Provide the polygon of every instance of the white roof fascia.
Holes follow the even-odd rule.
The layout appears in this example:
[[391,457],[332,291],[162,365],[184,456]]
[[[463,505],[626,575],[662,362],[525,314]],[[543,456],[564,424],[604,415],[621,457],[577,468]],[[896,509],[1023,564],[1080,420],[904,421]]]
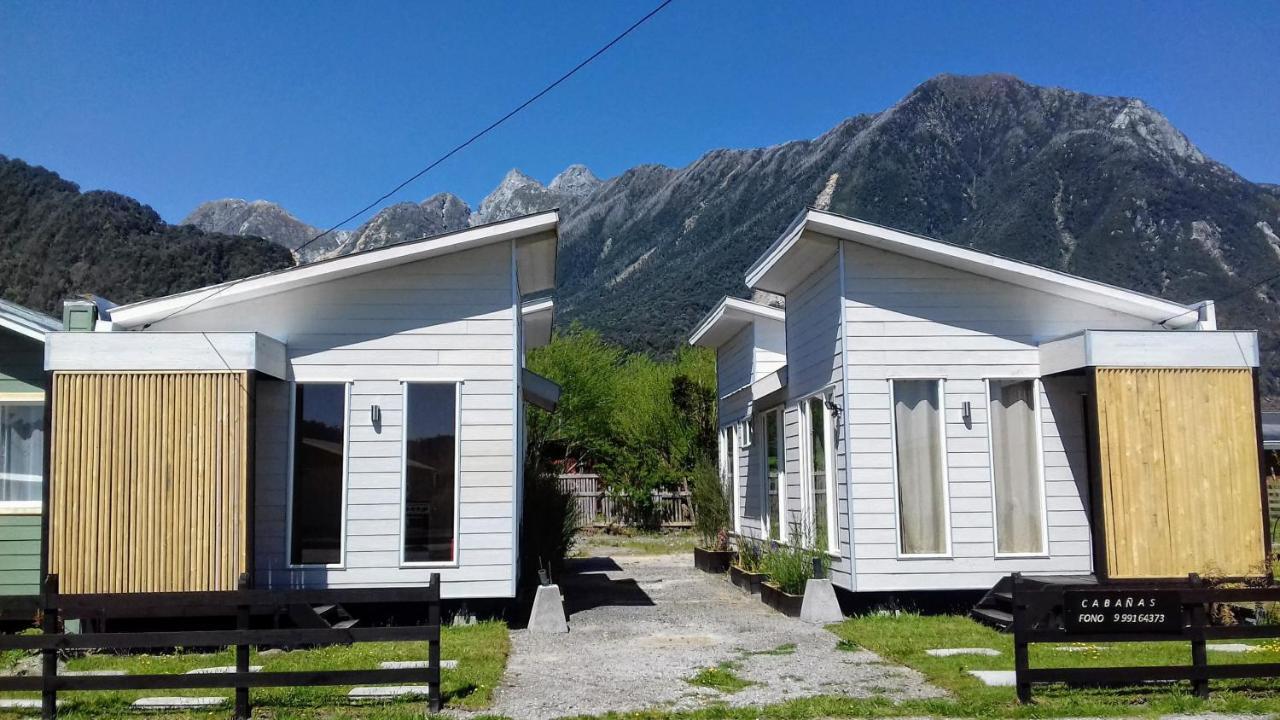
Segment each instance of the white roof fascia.
[[10,317],[0,315],[0,327],[10,330],[19,334],[44,343],[46,332]]
[[35,340],[43,342],[47,333],[62,331],[62,323],[55,318],[16,304],[0,301],[0,327],[7,329]]
[[[558,211],[545,212],[479,226],[419,241],[407,242],[219,284],[164,297],[116,307],[112,311],[112,321],[117,328],[130,329],[160,320],[193,304],[204,310],[433,257],[459,252],[494,243],[558,231]],[[550,243],[553,252],[557,243]]]
[[851,218],[811,209],[751,267],[746,278],[748,287],[753,287],[801,241],[806,230],[998,280],[1027,288],[1108,308],[1173,328],[1194,328],[1199,320],[1199,311],[1193,307],[1088,279]]
[[759,319],[781,323],[785,322],[785,311],[780,309],[738,298],[726,296],[699,324],[692,333],[688,341],[690,345],[717,348],[726,338],[716,340],[714,331],[721,329],[731,330],[730,335],[746,325]]

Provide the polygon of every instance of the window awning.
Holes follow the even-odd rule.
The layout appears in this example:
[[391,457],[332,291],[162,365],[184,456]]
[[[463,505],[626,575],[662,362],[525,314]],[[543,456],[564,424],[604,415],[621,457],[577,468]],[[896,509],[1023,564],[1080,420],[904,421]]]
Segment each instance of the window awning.
[[522,393],[524,401],[528,402],[549,412],[555,411],[561,394],[561,387],[554,382],[526,368],[522,370]]

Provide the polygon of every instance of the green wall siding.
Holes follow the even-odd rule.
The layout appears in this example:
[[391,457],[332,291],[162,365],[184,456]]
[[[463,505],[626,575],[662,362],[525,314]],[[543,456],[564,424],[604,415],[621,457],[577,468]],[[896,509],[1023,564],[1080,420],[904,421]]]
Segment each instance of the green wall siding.
[[0,515],[0,595],[25,595],[38,593],[39,586],[41,517],[37,514],[29,515]]
[[43,368],[44,345],[40,342],[6,329],[0,329],[0,393],[43,391],[45,384],[45,374]]

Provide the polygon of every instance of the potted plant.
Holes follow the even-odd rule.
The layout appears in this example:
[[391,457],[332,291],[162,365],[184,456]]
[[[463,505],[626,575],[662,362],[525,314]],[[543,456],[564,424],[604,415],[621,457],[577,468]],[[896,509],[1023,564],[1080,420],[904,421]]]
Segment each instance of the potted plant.
[[734,555],[729,544],[729,505],[725,486],[715,468],[710,463],[703,461],[695,467],[692,480],[690,499],[694,515],[694,528],[701,544],[694,548],[695,567],[706,572],[723,573],[728,570]]
[[786,615],[793,617],[800,617],[803,601],[803,595],[807,581],[815,576],[815,571],[825,576],[829,570],[830,558],[825,552],[814,549],[809,533],[802,531],[797,525],[793,525],[788,544],[784,545],[776,544],[764,553],[762,566],[769,579],[761,585],[761,599],[765,604]]
[[737,544],[737,555],[729,570],[730,580],[734,585],[752,594],[757,594],[761,592],[761,587],[768,577],[762,568],[764,549],[763,543],[759,540],[744,538],[739,538]]

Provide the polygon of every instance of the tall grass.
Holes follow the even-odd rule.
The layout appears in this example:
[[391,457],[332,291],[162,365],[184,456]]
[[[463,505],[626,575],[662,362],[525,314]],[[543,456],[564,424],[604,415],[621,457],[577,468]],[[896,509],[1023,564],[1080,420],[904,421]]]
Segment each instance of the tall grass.
[[816,561],[824,577],[830,570],[830,559],[826,552],[815,549],[814,533],[811,528],[802,527],[800,523],[792,523],[788,544],[775,544],[764,553],[761,564],[770,581],[788,594],[802,594],[808,580],[814,577],[814,567]]

